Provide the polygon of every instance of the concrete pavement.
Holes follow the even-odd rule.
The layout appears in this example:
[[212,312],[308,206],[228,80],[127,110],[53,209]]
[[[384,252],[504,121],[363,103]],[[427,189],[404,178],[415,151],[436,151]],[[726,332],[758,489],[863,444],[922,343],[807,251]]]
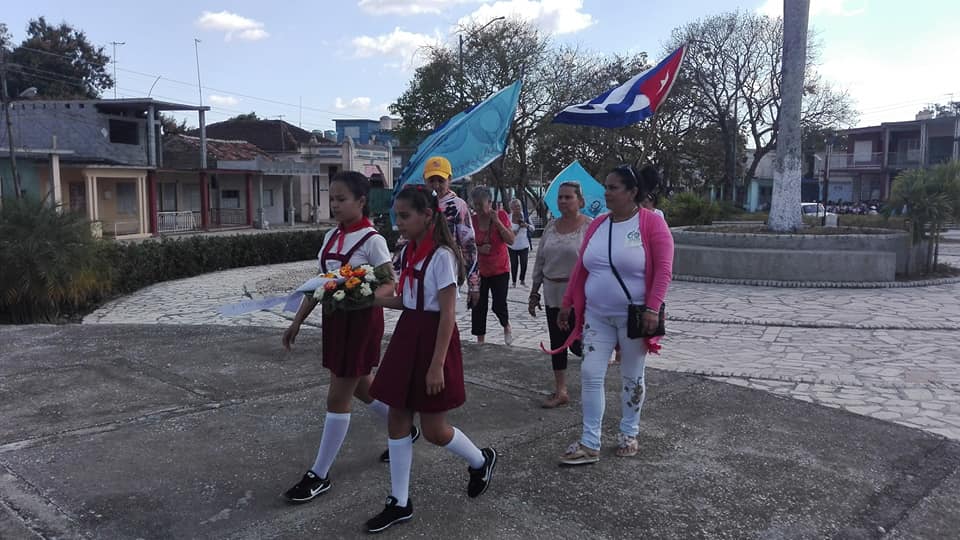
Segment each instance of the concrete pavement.
[[[317,360],[319,331],[305,328],[293,353],[279,352],[279,328],[202,325],[74,325],[0,327],[0,488],[0,538],[361,538],[363,521],[378,511],[389,488],[389,469],[376,461],[385,439],[383,428],[362,408],[355,409],[348,439],[331,473],[334,489],[308,505],[289,507],[277,497],[311,464],[320,435],[327,376]],[[686,374],[650,369],[637,458],[625,459],[612,455],[618,416],[608,406],[601,462],[587,468],[567,469],[557,467],[556,456],[579,434],[578,408],[539,409],[549,361],[524,347],[465,345],[468,402],[451,419],[479,444],[495,446],[502,454],[491,489],[478,500],[465,497],[465,464],[423,440],[416,444],[411,496],[415,503],[415,519],[384,534],[388,538],[773,538],[952,538],[960,527],[960,443],[915,429]],[[607,399],[615,399],[619,386],[611,379]],[[578,391],[578,372],[571,370],[572,392]]]
[[[906,425],[960,440],[960,292],[960,284],[892,289],[786,289],[674,281],[668,299],[669,333],[662,355],[649,358],[651,367],[699,375]],[[285,327],[289,321],[276,311],[225,319],[216,313],[216,307],[251,297],[286,293],[313,275],[316,262],[306,262],[232,270],[153,286],[109,304],[85,318],[84,323],[188,324]],[[542,314],[533,319],[526,311],[527,288],[510,289],[509,300],[515,347],[538,350],[547,333]],[[941,245],[941,259],[960,267],[960,242]],[[502,343],[502,334],[491,312],[488,321],[488,341]],[[457,322],[465,337],[469,334],[470,316],[461,303]],[[388,333],[398,315],[388,311]],[[548,389],[549,372],[544,374],[540,388]],[[313,315],[309,323],[319,326],[319,315]]]

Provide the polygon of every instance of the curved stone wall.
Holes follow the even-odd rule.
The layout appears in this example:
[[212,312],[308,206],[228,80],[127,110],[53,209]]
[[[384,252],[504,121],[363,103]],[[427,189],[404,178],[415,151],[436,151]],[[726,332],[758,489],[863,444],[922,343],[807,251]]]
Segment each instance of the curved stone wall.
[[749,279],[783,281],[873,282],[895,281],[896,274],[909,274],[912,249],[909,235],[905,232],[871,229],[878,234],[847,234],[825,235],[739,233],[692,231],[690,227],[672,228],[675,244],[674,274],[680,275],[738,279]]

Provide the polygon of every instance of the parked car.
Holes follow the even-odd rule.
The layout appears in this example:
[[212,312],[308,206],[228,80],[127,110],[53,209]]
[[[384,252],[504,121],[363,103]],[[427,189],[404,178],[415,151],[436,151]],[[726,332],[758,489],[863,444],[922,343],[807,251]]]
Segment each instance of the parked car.
[[801,212],[803,217],[811,217],[822,218],[826,216],[835,216],[835,214],[831,212],[827,212],[823,204],[812,202],[807,203],[801,203]]

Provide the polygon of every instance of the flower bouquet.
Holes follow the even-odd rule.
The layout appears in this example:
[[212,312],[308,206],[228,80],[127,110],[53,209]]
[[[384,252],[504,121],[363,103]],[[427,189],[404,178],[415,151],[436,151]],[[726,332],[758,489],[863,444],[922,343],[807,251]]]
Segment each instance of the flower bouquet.
[[385,265],[382,272],[375,269],[369,265],[364,265],[354,268],[349,265],[344,265],[338,271],[319,275],[322,283],[312,292],[313,298],[322,304],[325,312],[340,310],[350,311],[368,308],[373,305],[374,291],[382,284],[390,279],[389,267]]

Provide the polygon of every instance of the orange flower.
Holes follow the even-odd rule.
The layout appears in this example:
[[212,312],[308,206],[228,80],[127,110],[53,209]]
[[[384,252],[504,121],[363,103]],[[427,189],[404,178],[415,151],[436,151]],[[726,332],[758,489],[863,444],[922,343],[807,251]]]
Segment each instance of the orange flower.
[[356,277],[352,277],[346,281],[345,285],[346,289],[351,290],[360,285],[362,281]]
[[352,273],[352,267],[348,264],[343,266],[342,266],[339,271],[340,275],[343,277],[351,277]]
[[351,276],[357,278],[362,278],[366,275],[366,271],[364,269],[360,268],[359,269],[352,271]]
[[336,290],[337,288],[337,283],[334,281],[330,281],[325,283],[324,288],[327,292],[332,292]]

